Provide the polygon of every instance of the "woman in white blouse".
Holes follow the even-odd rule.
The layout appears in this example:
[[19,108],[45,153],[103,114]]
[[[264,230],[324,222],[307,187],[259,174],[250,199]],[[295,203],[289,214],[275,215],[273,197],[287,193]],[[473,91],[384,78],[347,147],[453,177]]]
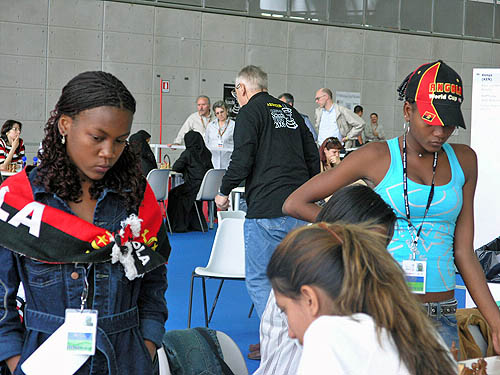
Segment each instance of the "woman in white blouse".
[[228,108],[224,101],[217,101],[212,107],[215,114],[216,118],[207,125],[205,136],[205,142],[207,147],[212,153],[212,162],[215,169],[227,169],[229,164],[232,152],[234,146],[233,139],[234,128],[235,122],[228,117]]
[[367,375],[375,374],[398,375],[457,374],[457,366],[415,296],[409,291],[401,268],[386,249],[387,235],[381,234],[388,230],[384,226],[343,224],[328,224],[323,222],[297,229],[289,234],[276,249],[268,265],[267,275],[271,282],[278,307],[287,315],[289,337],[298,339],[304,347],[298,369],[298,375],[346,374]]

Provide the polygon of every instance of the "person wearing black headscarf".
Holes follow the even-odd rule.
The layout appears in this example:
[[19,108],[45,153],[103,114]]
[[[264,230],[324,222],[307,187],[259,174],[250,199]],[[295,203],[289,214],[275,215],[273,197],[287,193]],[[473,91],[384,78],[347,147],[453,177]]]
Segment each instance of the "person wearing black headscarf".
[[[186,148],[174,164],[172,170],[183,174],[184,184],[172,189],[169,195],[167,211],[174,232],[185,232],[193,230],[202,231],[194,205],[195,199],[206,171],[213,168],[211,152],[207,148],[200,133],[193,131],[189,131],[184,137]],[[195,202],[198,206],[199,211],[202,212],[202,206],[201,202]],[[203,229],[207,229],[206,222],[203,222]]]
[[151,170],[157,168],[156,158],[149,145],[149,141],[151,137],[149,133],[144,130],[140,130],[129,137],[129,141],[130,145],[135,152],[140,156],[141,164],[141,169],[145,178]]

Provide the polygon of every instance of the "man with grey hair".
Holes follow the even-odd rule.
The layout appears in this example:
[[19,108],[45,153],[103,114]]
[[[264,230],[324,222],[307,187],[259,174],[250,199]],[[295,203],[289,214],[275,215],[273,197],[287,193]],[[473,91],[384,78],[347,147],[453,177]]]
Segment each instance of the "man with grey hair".
[[173,143],[179,145],[184,143],[184,136],[188,131],[193,130],[198,132],[204,137],[207,125],[213,120],[213,116],[210,110],[210,99],[204,95],[199,95],[196,101],[197,107],[197,112],[191,114],[185,121],[178,133]]
[[337,104],[333,102],[333,95],[331,90],[327,88],[321,88],[316,93],[315,100],[319,107],[316,110],[316,121],[315,125],[318,132],[318,138],[317,142],[320,147],[326,138],[332,137],[336,137],[343,143],[345,148],[350,148],[355,146],[355,142],[363,130],[365,123],[360,117],[346,107]]
[[266,275],[266,268],[270,258],[276,247],[291,229],[306,223],[282,214],[282,205],[289,194],[319,172],[319,155],[311,133],[307,128],[301,115],[291,106],[268,94],[267,89],[267,74],[258,67],[250,65],[243,68],[237,76],[233,93],[241,107],[237,117],[234,133],[234,149],[229,166],[223,178],[220,191],[215,200],[219,209],[228,209],[228,197],[232,189],[238,186],[242,181],[246,179],[245,192],[248,208],[244,226],[246,273],[246,286],[259,317],[261,317],[270,293],[271,287]]
[[[311,132],[316,143],[318,136],[316,130],[312,124],[308,116],[308,115],[299,112],[299,113],[303,118],[306,125]],[[294,98],[292,94],[290,93],[282,93],[282,94],[278,96],[278,99],[288,104],[293,107],[294,105]]]

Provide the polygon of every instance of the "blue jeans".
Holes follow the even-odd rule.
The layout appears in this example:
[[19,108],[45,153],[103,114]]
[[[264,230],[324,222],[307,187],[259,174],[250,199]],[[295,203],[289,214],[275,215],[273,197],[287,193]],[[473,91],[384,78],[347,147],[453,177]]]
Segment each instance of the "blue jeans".
[[244,225],[246,286],[249,294],[259,318],[262,316],[271,290],[271,286],[266,274],[267,265],[276,247],[291,230],[297,227],[308,224],[304,221],[287,216],[282,217],[272,218],[246,219]]
[[[457,324],[456,314],[454,313],[447,314],[445,315],[441,314],[441,307],[439,301],[434,303],[428,303],[431,305],[436,307],[436,315],[432,316],[428,315],[433,322],[436,329],[445,343],[448,348],[451,348],[453,340],[454,341],[457,349],[459,349],[459,338]],[[444,301],[444,303],[448,303],[450,301]]]

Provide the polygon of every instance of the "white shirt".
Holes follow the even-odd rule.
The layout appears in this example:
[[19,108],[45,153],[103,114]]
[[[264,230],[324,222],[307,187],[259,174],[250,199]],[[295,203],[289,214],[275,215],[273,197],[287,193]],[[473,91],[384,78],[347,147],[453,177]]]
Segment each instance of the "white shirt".
[[297,339],[291,339],[288,335],[288,325],[286,315],[278,308],[273,290],[272,289],[264,312],[261,318],[260,329],[260,347],[261,359],[259,367],[254,373],[254,375],[296,375],[302,351],[302,348]]
[[336,119],[337,119],[337,114],[335,110],[335,106],[333,104],[329,111],[323,108],[322,112],[319,126],[318,139],[318,144],[321,145],[326,138],[331,137],[337,137],[342,143],[342,136],[338,127]]
[[182,126],[178,133],[178,134],[173,143],[176,144],[184,144],[184,136],[188,131],[193,130],[199,132],[203,137],[205,134],[206,128],[208,124],[213,118],[211,112],[208,117],[200,116],[198,112],[195,112],[188,117]]
[[400,360],[398,351],[392,339],[384,328],[380,331],[380,343],[379,343],[375,324],[372,318],[367,314],[360,313],[350,316],[331,316],[327,315],[317,318],[307,329],[304,336],[303,351],[298,371],[298,375],[320,375],[324,374],[349,375],[370,375],[374,374],[395,375],[408,375],[409,371]]
[[227,169],[231,158],[232,150],[234,147],[233,137],[235,122],[229,118],[221,129],[219,126],[218,118],[216,118],[207,125],[205,136],[205,144],[212,154],[212,162],[215,169]]

